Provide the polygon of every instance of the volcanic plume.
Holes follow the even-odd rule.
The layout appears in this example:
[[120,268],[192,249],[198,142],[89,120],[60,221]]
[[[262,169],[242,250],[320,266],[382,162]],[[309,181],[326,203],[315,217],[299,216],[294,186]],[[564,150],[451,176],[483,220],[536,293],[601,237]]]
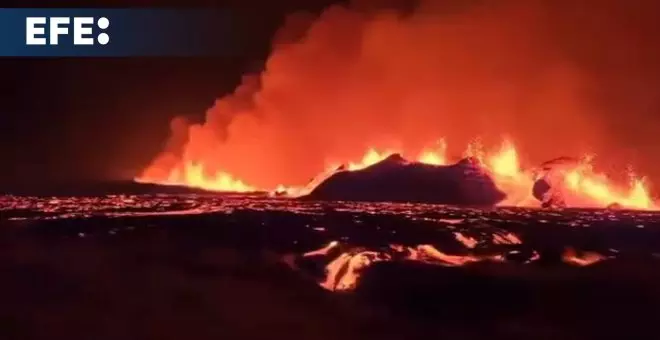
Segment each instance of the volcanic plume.
[[[557,24],[558,10],[544,1],[460,2],[420,1],[416,9],[403,11],[364,5],[364,1],[348,6],[332,6],[319,15],[293,14],[275,36],[273,48],[262,73],[247,75],[233,93],[217,100],[202,123],[192,123],[183,118],[174,119],[169,143],[139,177],[140,181],[194,186],[214,190],[239,191],[264,190],[305,185],[315,175],[338,165],[361,159],[365,167],[396,152],[426,163],[441,164],[458,160],[464,155],[479,156],[494,174],[504,176],[495,182],[507,194],[516,193],[522,185],[529,197],[536,174],[521,171],[522,163],[532,167],[547,160],[566,155],[579,157],[594,151],[607,160],[611,144],[598,117],[600,106],[594,104],[591,96],[599,84],[566,51],[566,25]],[[603,205],[614,203],[612,197],[637,202],[632,207],[647,208],[651,206],[646,189],[641,181],[635,180],[631,189],[625,184],[613,190],[609,181],[579,169],[566,174],[567,185],[577,191],[588,191]],[[527,197],[519,197],[513,204],[525,204]]]

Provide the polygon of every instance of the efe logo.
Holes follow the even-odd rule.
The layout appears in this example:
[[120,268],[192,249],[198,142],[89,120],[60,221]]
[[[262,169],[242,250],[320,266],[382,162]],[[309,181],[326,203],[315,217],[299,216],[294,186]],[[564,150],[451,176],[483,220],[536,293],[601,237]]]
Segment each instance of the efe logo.
[[[69,26],[72,22],[73,45],[94,45],[96,40],[98,44],[105,45],[109,43],[110,39],[109,35],[104,32],[97,35],[95,39],[93,38],[94,29],[94,23],[101,30],[107,29],[111,22],[105,17],[101,17],[96,20],[92,17],[26,17],[26,45],[58,45],[59,41],[59,36],[69,35]],[[48,26],[49,34],[45,33]]]

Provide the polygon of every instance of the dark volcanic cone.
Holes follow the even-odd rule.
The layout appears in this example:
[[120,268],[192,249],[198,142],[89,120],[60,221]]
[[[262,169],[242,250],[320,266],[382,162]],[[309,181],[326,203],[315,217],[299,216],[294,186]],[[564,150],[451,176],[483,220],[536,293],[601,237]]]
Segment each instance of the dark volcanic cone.
[[394,154],[380,162],[361,170],[353,171],[341,171],[334,174],[317,186],[305,199],[324,200],[405,202],[484,206],[492,206],[505,199],[505,194],[498,189],[492,180],[478,165],[468,160],[463,160],[453,165],[447,166],[438,166],[408,161],[398,154]]

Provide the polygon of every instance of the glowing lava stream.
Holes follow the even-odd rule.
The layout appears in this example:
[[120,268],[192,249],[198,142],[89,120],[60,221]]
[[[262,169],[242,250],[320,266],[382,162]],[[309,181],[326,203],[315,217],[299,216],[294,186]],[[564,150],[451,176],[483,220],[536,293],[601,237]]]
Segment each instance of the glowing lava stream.
[[[356,171],[374,164],[397,152],[393,151],[380,152],[370,147],[359,162],[347,162],[343,168],[338,170],[340,164],[332,164],[305,187],[288,187],[281,185],[274,189],[256,188],[242,181],[233,175],[222,171],[209,174],[205,169],[204,163],[191,161],[181,162],[164,177],[148,176],[149,168],[139,177],[135,179],[137,182],[167,185],[178,185],[220,192],[246,193],[260,191],[273,192],[291,197],[295,197],[307,194],[317,185],[337,171]],[[567,198],[568,206],[579,207],[605,207],[616,202],[625,208],[643,210],[652,210],[657,208],[643,179],[631,175],[631,185],[626,189],[614,184],[603,174],[594,172],[590,163],[591,159],[587,157],[562,171],[562,184],[560,189]],[[516,149],[513,143],[505,140],[497,151],[486,153],[478,143],[470,144],[463,156],[475,158],[491,176],[497,187],[507,195],[507,199],[499,204],[506,206],[525,206],[530,207],[539,206],[539,202],[532,196],[532,188],[538,175],[535,171],[522,169]],[[416,159],[418,162],[433,165],[448,165],[445,140],[440,140],[435,147],[423,150]]]
[[[324,257],[330,260],[325,267],[325,278],[319,283],[324,289],[335,292],[350,291],[356,288],[365,269],[375,263],[395,261],[395,258],[448,267],[458,267],[473,263],[485,261],[496,262],[507,262],[505,254],[493,254],[485,256],[467,255],[448,255],[432,245],[422,244],[412,247],[391,244],[388,251],[378,251],[353,248],[342,252],[338,255],[331,256],[328,252],[340,246],[337,241],[333,241],[321,249],[308,252],[302,255],[303,258]],[[576,266],[588,266],[610,258],[594,252],[585,252],[579,257],[573,248],[565,248],[561,257],[563,262]],[[494,243],[499,244],[506,239],[505,244],[519,245],[523,243],[516,235],[509,233],[503,236],[493,234]],[[529,263],[539,260],[541,255],[534,250],[529,259],[523,263]],[[295,269],[300,269],[295,265],[288,262]]]

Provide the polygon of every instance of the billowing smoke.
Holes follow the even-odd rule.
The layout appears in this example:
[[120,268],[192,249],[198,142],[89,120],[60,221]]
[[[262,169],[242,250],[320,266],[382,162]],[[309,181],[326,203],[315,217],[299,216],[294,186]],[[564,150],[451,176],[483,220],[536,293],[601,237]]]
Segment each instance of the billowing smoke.
[[[447,140],[450,155],[460,156],[468,142],[479,136],[486,145],[498,144],[504,136],[515,142],[525,162],[535,164],[562,155],[579,156],[582,152],[607,150],[609,140],[600,114],[602,103],[595,104],[593,99],[601,85],[574,52],[577,40],[590,37],[582,29],[582,17],[564,13],[563,8],[571,5],[548,1],[484,1],[450,7],[450,1],[420,1],[414,10],[373,9],[362,4],[356,7],[333,6],[317,17],[301,13],[292,15],[274,39],[273,49],[262,74],[246,75],[234,93],[218,100],[207,113],[204,124],[190,124],[180,118],[172,122],[172,134],[166,150],[146,169],[150,177],[164,176],[184,161],[203,163],[208,171],[223,170],[257,187],[271,188],[278,184],[304,184],[328,162],[359,159],[368,147],[397,148],[413,155],[442,136]],[[585,17],[587,30],[600,27]]]

